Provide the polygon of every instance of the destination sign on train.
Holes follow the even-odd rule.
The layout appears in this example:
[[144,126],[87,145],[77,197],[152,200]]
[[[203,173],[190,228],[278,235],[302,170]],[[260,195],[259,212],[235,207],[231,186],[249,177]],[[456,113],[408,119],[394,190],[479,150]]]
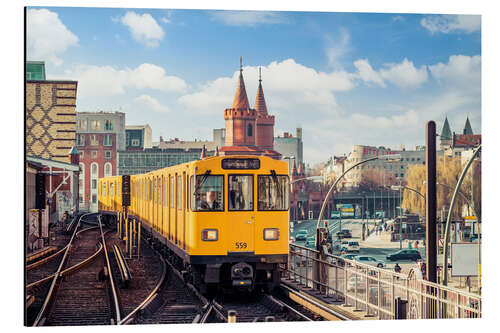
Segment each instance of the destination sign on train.
[[222,160],[222,168],[225,169],[252,169],[256,170],[260,168],[260,161],[259,159],[247,158],[249,159],[243,158],[228,158]]

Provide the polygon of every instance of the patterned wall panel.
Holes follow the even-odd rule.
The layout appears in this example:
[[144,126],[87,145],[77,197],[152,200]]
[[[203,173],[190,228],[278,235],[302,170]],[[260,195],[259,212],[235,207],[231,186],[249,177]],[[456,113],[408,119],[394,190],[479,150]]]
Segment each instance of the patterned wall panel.
[[75,126],[77,81],[27,81],[26,86],[26,154],[64,162],[68,162],[68,155],[69,151],[75,144],[76,124]]

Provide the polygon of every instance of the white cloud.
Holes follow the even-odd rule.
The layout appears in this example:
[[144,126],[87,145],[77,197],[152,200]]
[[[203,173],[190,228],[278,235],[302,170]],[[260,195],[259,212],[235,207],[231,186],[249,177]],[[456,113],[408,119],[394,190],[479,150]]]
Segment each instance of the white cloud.
[[428,76],[426,66],[422,65],[418,70],[412,62],[405,58],[401,63],[397,64],[386,64],[384,68],[379,71],[382,78],[402,88],[415,88],[427,81]]
[[372,82],[384,88],[386,87],[386,86],[383,79],[379,73],[375,71],[374,71],[369,62],[367,59],[360,59],[354,62],[354,66],[357,68],[359,75],[364,82]]
[[221,22],[227,25],[234,26],[254,26],[264,24],[277,24],[286,23],[286,19],[282,16],[284,15],[278,13],[265,11],[214,11],[209,13],[212,17],[212,20]]
[[158,100],[148,95],[143,94],[135,98],[135,102],[136,101],[140,103],[149,108],[153,109],[154,111],[161,112],[168,112],[169,110],[167,106],[163,106]]
[[146,13],[141,15],[131,11],[128,11],[120,20],[121,23],[128,27],[133,37],[136,41],[149,47],[155,47],[159,46],[159,42],[163,39],[164,35],[164,31],[150,14]]
[[447,64],[439,63],[428,67],[433,77],[440,82],[456,88],[462,88],[463,90],[476,91],[481,89],[481,56],[479,55],[472,56],[456,55],[450,56]]
[[47,60],[59,66],[63,62],[57,55],[65,52],[69,47],[78,45],[79,38],[67,28],[60,20],[57,13],[44,9],[29,9],[27,12],[27,58],[30,60]]
[[159,90],[157,91],[180,93],[185,91],[188,87],[185,81],[178,77],[167,75],[165,70],[161,67],[152,64],[144,63],[133,69],[127,68],[121,69],[117,69],[111,66],[104,66],[82,65],[66,72],[65,77],[78,81],[78,98],[83,98],[101,96],[109,96],[125,94],[125,90],[128,88],[141,90],[146,89]]
[[400,15],[395,15],[397,16],[393,16],[392,19],[395,22],[405,22],[405,18],[404,17]]
[[[272,110],[272,114],[279,114],[284,115],[293,112],[292,110],[306,109],[311,112],[335,113],[338,108],[334,94],[335,91],[348,91],[354,87],[355,75],[342,71],[336,71],[328,73],[320,72],[297,63],[292,59],[288,59],[281,62],[273,62],[266,66],[262,67],[264,94],[268,105],[268,109]],[[235,93],[237,80],[239,74],[237,70],[232,77],[222,77],[199,87],[197,91],[180,97],[177,101],[195,112],[217,114],[230,107]],[[244,67],[244,76],[247,94],[249,98],[250,105],[253,106],[258,83],[258,67]]]
[[327,42],[326,54],[327,56],[329,65],[335,68],[341,68],[340,64],[341,60],[345,55],[351,51],[351,45],[350,40],[351,40],[349,32],[346,29],[342,28],[340,30],[340,36],[337,38],[333,38],[330,36],[326,36]]
[[161,20],[163,23],[167,24],[171,23],[171,20],[166,17],[162,17]]
[[470,33],[480,31],[481,27],[481,15],[430,15],[422,18],[420,22],[422,26],[431,32],[431,34],[440,33],[445,33],[445,34],[457,31],[458,32],[463,31],[461,32]]

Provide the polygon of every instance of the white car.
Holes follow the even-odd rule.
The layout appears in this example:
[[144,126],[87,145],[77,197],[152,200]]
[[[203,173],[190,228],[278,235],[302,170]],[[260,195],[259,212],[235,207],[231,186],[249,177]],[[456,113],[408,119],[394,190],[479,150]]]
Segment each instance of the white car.
[[360,249],[359,243],[356,241],[348,241],[347,248],[347,252],[355,252],[359,253]]
[[381,268],[385,267],[385,263],[381,260],[379,260],[369,256],[358,256],[354,258],[357,262],[373,266]]

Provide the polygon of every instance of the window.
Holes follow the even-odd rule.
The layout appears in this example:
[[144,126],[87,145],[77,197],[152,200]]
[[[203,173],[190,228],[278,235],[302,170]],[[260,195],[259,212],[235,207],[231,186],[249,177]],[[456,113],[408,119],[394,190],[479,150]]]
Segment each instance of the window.
[[84,151],[80,151],[79,153],[80,157],[81,160],[84,156]]
[[250,124],[248,124],[248,136],[252,136],[252,125]]
[[98,167],[97,163],[92,163],[91,168],[91,175],[93,176],[97,176],[98,174]]
[[223,187],[224,185],[223,176],[210,176],[198,175],[196,178],[196,185],[195,187],[193,175],[191,178],[191,209],[194,211],[224,211],[223,202]]
[[288,176],[284,175],[258,175],[258,210],[288,210],[289,201],[289,197]]
[[98,156],[98,151],[94,150],[92,151],[91,152],[91,157],[92,159],[96,159]]
[[403,178],[404,176],[403,172],[402,174],[401,172],[400,177]]
[[92,194],[92,203],[95,203],[93,204],[97,203],[97,195],[96,194]]
[[113,196],[114,194],[114,185],[112,182],[110,185],[110,196]]
[[97,136],[94,133],[92,136],[91,134],[90,144],[95,146],[96,145],[100,144],[99,143]]
[[76,139],[77,143],[77,146],[84,146],[85,144],[85,136],[81,134],[77,134],[76,138],[77,140]]
[[108,134],[106,135],[104,135],[103,145],[106,146],[112,146],[113,142],[113,140],[112,135]]
[[177,185],[176,183],[177,191],[177,206],[178,210],[181,210],[182,208],[181,202],[182,198],[182,178],[179,174],[179,176],[177,176]]
[[174,208],[174,178],[172,175],[170,178],[170,207],[173,208]]
[[104,169],[104,177],[107,177],[112,176],[112,167],[111,163],[107,162],[106,164],[105,162]]
[[83,196],[81,195],[79,195],[79,203],[83,203]]
[[77,129],[82,130],[87,130],[87,120],[83,119],[81,119],[77,121]]
[[91,121],[91,129],[94,130],[100,130],[100,121],[96,120],[92,120],[94,121]]
[[105,158],[107,159],[111,159],[112,157],[112,152],[110,151],[105,151]]
[[134,146],[139,146],[140,143],[138,139],[132,139],[131,141],[131,145]]
[[91,181],[92,185],[92,189],[97,189],[97,179],[92,179],[92,183]]
[[113,124],[111,120],[105,120],[104,129],[104,130],[109,131],[113,130]]
[[254,210],[253,201],[253,175],[229,175],[228,180],[228,202],[229,210],[236,210],[240,211],[245,210]]

